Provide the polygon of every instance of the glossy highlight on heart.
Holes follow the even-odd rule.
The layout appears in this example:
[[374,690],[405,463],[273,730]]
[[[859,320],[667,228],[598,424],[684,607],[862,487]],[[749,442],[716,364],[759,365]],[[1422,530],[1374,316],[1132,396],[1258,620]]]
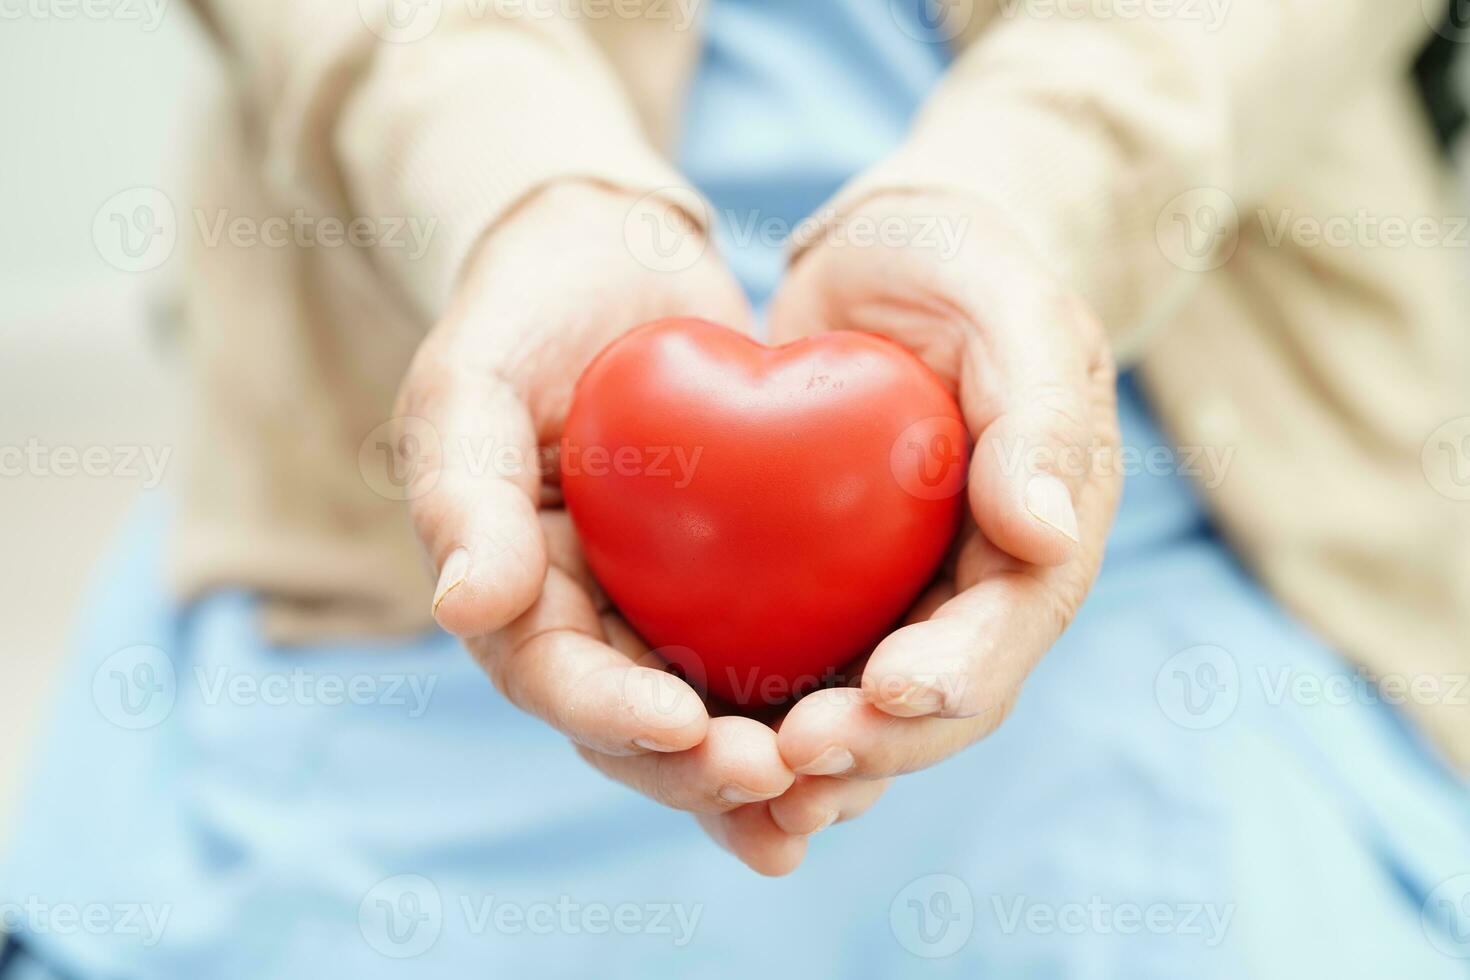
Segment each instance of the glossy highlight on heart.
[[561,488],[593,575],[633,628],[698,688],[748,710],[783,703],[831,680],[882,639],[932,579],[959,526],[969,446],[959,409],[943,382],[912,354],[884,338],[856,332],[830,332],[774,348],[711,322],[676,318],[639,326],[598,355],[578,382],[561,443]]

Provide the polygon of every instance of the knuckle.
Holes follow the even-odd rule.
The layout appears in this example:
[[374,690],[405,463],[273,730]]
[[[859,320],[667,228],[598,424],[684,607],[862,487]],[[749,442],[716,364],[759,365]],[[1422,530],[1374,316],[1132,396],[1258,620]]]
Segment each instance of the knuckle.
[[503,644],[499,652],[488,660],[487,667],[493,685],[512,705],[522,710],[529,710],[526,696],[525,683],[522,671],[518,669],[521,651],[538,642],[539,638],[534,638],[527,644],[514,648],[507,642]]
[[438,494],[432,493],[409,500],[409,512],[415,533],[419,539],[430,551],[431,556],[437,560],[442,556],[438,550],[448,541],[454,525],[454,511],[447,500]]
[[1057,445],[1068,446],[1084,445],[1089,439],[1091,432],[1085,400],[1078,391],[1062,382],[1039,383],[1028,395],[1037,426],[1045,433],[1048,440]]
[[1040,613],[1044,618],[1051,634],[1058,636],[1074,619],[1085,595],[1085,586],[1077,582],[1073,574],[1043,576],[1040,580],[1039,590],[1040,598]]
[[503,630],[488,635],[476,638],[467,642],[470,651],[497,691],[511,703],[516,704],[506,689],[505,673],[507,660],[512,656],[512,645],[508,632]]
[[825,811],[824,801],[828,800],[833,795],[830,790],[826,791],[819,790],[801,795],[796,801],[789,816],[793,824],[800,827],[807,828],[812,827],[821,822]]
[[508,701],[520,709],[543,718],[560,730],[566,731],[563,721],[565,695],[547,699],[543,681],[544,668],[538,671],[539,665],[551,659],[549,647],[559,642],[571,631],[559,628],[541,630],[508,646],[498,658],[498,666],[492,673],[492,680]]
[[859,764],[865,779],[885,779],[894,775],[908,774],[928,767],[932,762],[928,748],[921,740],[909,738],[897,741],[884,757],[865,767]]
[[977,643],[978,652],[970,669],[954,681],[957,687],[946,695],[942,718],[970,718],[979,716],[989,709],[995,700],[994,687],[990,682],[992,670],[985,665],[995,663],[995,643],[991,642]]
[[655,756],[652,761],[651,768],[645,788],[647,795],[663,805],[678,809],[682,809],[677,783],[671,774],[668,758],[664,756]]
[[786,809],[782,816],[781,824],[789,833],[806,834],[813,832],[825,820],[826,810],[815,801],[810,799],[806,799]]
[[1013,690],[993,706],[985,710],[977,717],[974,737],[975,741],[989,737],[1001,727],[1010,716],[1014,709],[1019,693]]

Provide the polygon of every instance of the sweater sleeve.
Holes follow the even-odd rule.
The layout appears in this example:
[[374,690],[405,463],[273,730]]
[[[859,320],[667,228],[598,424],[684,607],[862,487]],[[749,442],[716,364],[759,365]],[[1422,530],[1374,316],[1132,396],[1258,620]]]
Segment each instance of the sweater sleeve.
[[1357,0],[976,0],[977,6],[958,8],[985,22],[926,105],[902,147],[843,189],[822,213],[837,221],[868,197],[884,191],[955,191],[981,199],[1026,235],[1067,284],[1092,305],[1111,333],[1121,361],[1129,361],[1152,327],[1167,321],[1200,273],[1224,263],[1239,223],[1309,152],[1317,125],[1364,87],[1407,72],[1443,3]]
[[468,254],[490,227],[535,189],[562,179],[586,179],[637,192],[661,194],[677,207],[690,199],[684,181],[648,142],[621,83],[579,20],[564,5],[512,0],[193,0],[201,20],[223,49],[251,131],[261,143],[271,189],[281,200],[317,212],[384,224],[416,219],[431,228],[426,251],[374,246],[372,258],[422,312],[431,317],[441,311]]

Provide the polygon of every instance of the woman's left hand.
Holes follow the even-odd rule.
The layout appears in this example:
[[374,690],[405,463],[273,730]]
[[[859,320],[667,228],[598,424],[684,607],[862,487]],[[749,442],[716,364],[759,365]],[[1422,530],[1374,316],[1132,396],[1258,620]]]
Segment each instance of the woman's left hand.
[[[1026,677],[1071,621],[1096,578],[1121,491],[1114,367],[1102,328],[999,216],[975,201],[951,196],[896,194],[873,197],[846,221],[886,230],[869,246],[838,230],[800,256],[771,305],[772,344],[835,328],[884,334],[917,354],[955,390],[975,448],[969,466],[967,519],[949,561],[901,627],[881,642],[861,670],[861,687],[821,690],[796,703],[779,727],[779,752],[800,778],[784,795],[763,805],[781,831],[799,838],[868,808],[891,777],[929,767],[992,733],[1011,711]],[[701,818],[717,839],[740,835],[748,816],[739,811]],[[915,237],[936,222],[949,222],[953,255]]]

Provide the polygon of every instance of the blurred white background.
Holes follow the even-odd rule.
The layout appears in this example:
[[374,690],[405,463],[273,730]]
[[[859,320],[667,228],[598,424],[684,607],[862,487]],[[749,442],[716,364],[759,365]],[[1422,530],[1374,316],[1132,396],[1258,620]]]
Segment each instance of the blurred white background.
[[[15,448],[172,447],[179,408],[176,359],[163,348],[151,314],[165,302],[172,262],[147,275],[122,273],[104,261],[93,242],[92,223],[99,206],[118,191],[144,184],[172,194],[179,185],[188,132],[213,82],[209,53],[187,10],[176,0],[108,4],[110,16],[89,19],[79,4],[28,1],[0,6],[0,187],[0,450]],[[17,794],[89,570],[148,479],[145,475],[63,476],[64,459],[38,467],[12,452],[0,458],[0,536],[6,554],[0,568],[4,679],[0,686],[0,852],[4,848]]]

